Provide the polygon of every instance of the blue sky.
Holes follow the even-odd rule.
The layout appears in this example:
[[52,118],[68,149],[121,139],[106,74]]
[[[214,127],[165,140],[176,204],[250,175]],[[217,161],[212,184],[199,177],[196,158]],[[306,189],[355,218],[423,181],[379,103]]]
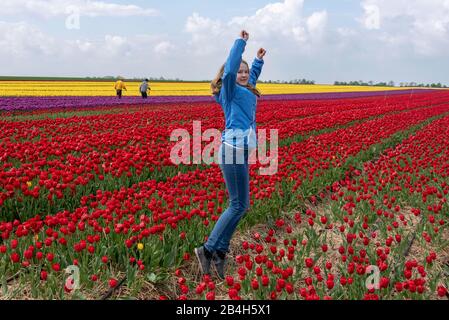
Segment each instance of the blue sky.
[[180,1],[101,0],[3,0],[0,15],[0,75],[85,76],[121,75],[128,77],[164,77],[196,80],[211,79],[226,56],[239,31],[244,27],[251,35],[244,58],[250,61],[259,47],[267,49],[266,62],[261,79],[288,80],[298,78],[314,79],[319,83],[331,83],[335,81],[364,80],[406,82],[440,82],[449,84],[449,76],[447,72],[449,48],[449,0],[244,0],[212,1],[200,0]]

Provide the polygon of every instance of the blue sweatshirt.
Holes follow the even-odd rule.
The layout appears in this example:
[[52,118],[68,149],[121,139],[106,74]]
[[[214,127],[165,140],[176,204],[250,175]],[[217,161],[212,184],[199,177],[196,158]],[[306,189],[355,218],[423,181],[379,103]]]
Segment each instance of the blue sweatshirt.
[[[246,43],[244,39],[237,39],[232,48],[225,64],[221,90],[215,97],[216,101],[221,105],[225,116],[225,129],[222,133],[222,142],[233,147],[238,148],[252,149],[257,147],[256,126],[256,116],[257,96],[246,88],[239,85],[236,81]],[[258,78],[261,72],[264,60],[256,58],[254,61],[250,70],[249,80],[249,84],[255,87]]]

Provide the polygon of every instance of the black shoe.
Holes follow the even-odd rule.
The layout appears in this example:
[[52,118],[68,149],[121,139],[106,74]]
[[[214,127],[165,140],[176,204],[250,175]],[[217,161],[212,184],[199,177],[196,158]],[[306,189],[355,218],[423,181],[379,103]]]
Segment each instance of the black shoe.
[[222,280],[226,279],[225,278],[225,274],[226,258],[226,253],[225,253],[218,252],[214,254],[213,259],[214,264],[218,277]]
[[202,246],[198,248],[193,249],[198,260],[201,272],[205,275],[211,274],[210,273],[210,267],[212,258],[212,254],[207,251],[208,250],[203,247],[205,246]]

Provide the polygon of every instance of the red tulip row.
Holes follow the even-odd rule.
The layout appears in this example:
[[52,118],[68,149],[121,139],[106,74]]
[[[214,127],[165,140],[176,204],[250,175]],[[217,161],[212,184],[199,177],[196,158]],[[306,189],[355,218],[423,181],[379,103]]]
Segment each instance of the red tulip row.
[[[143,111],[125,115],[105,115],[79,118],[75,124],[72,119],[43,120],[20,123],[11,123],[5,128],[5,132],[18,132],[15,136],[16,140],[25,139],[25,142],[11,142],[11,138],[4,139],[0,147],[0,158],[4,161],[0,175],[0,185],[5,191],[0,191],[0,205],[13,196],[20,202],[26,200],[19,208],[8,207],[8,210],[19,210],[25,217],[29,216],[24,209],[34,207],[38,209],[49,208],[45,204],[47,200],[71,199],[76,195],[84,194],[83,189],[90,188],[91,184],[111,185],[115,179],[123,177],[128,185],[152,176],[158,177],[154,172],[166,166],[172,167],[169,157],[172,144],[167,141],[171,131],[180,128],[185,128],[192,133],[192,124],[162,124],[153,128],[154,123],[148,124],[147,119],[152,115],[159,118],[161,111]],[[326,101],[314,111],[294,102],[271,102],[270,110],[275,114],[282,110],[284,115],[289,113],[286,109],[291,108],[291,117],[297,116],[301,113],[327,112],[325,114],[279,122],[274,120],[262,128],[280,128],[280,139],[284,138],[358,121],[392,112],[396,112],[429,102],[428,94],[417,95],[412,99],[408,96],[396,96],[386,103],[384,98],[357,99],[332,102]],[[195,106],[189,117],[203,116],[207,118],[202,123],[202,129],[221,127],[214,114],[206,115],[211,105]],[[447,94],[438,93],[432,98],[435,103],[449,98]],[[165,171],[159,175],[176,174],[175,169]],[[67,207],[67,200],[62,200],[62,206]],[[270,105],[266,101],[264,107]]]
[[[447,101],[447,93],[443,91],[427,92],[418,92],[417,93],[371,97],[350,98],[333,100],[291,100],[260,101],[258,107],[258,123],[265,123],[275,120],[279,121],[325,113],[330,111],[341,111],[353,109],[362,106],[367,108],[388,105],[406,105],[410,107],[417,106],[430,106]],[[14,119],[27,119],[32,120],[33,116],[45,118],[52,117],[54,125],[59,125],[67,115],[83,115],[107,113],[137,113],[147,114],[147,121],[158,126],[184,122],[191,122],[198,119],[213,118],[220,120],[223,116],[219,106],[215,104],[203,103],[165,103],[163,104],[153,104],[149,106],[132,106],[110,107],[101,106],[93,108],[52,110],[50,115],[46,109],[41,109],[14,114],[14,117],[5,114],[0,118],[2,125],[7,125],[9,121],[18,121]],[[6,131],[0,132],[1,139],[12,134],[18,134],[30,128],[18,126],[14,131]],[[276,108],[272,109],[274,101],[276,102]],[[61,117],[57,117],[59,113]]]
[[275,184],[282,179],[294,182],[293,190],[285,190],[288,192],[295,191],[304,184],[303,189],[312,191],[311,196],[316,189],[311,187],[312,182],[335,168],[339,168],[351,157],[356,156],[359,152],[367,150],[373,145],[381,143],[386,138],[397,132],[402,131],[427,119],[449,111],[449,104],[429,108],[425,108],[387,116],[317,136],[312,136],[307,140],[297,143],[293,143],[286,147],[279,148],[279,157],[280,161],[277,175],[270,176],[257,176],[256,171],[258,166],[252,167],[251,172],[254,178],[250,183],[257,185],[254,196],[263,198],[271,195],[274,191]]
[[300,212],[277,220],[266,234],[254,231],[251,238],[239,244],[233,264],[235,268],[229,272],[223,285],[217,285],[207,276],[199,283],[193,281],[180,268],[176,272],[178,287],[173,298],[184,299],[255,299],[426,299],[445,298],[448,294],[449,279],[440,272],[449,257],[442,250],[449,239],[449,209],[447,200],[449,191],[449,115],[429,124],[394,148],[387,149],[376,162],[366,162],[360,169],[353,168],[347,172],[346,178],[333,183],[328,194],[322,194],[324,204],[309,207],[303,216]]
[[[215,125],[222,124],[223,113],[216,104],[201,103],[193,105],[186,104],[159,106],[151,106],[151,109],[147,108],[140,109],[136,108],[129,109],[123,108],[117,116],[117,108],[110,109],[110,115],[102,115],[29,121],[16,122],[12,123],[5,121],[1,122],[3,130],[0,134],[0,140],[13,137],[18,141],[25,139],[25,141],[31,140],[39,135],[58,139],[59,135],[63,135],[63,139],[55,141],[64,142],[68,136],[82,132],[88,134],[92,132],[99,133],[111,133],[111,121],[114,126],[114,132],[128,131],[130,127],[134,128],[143,127],[147,130],[150,129],[170,126],[172,124],[178,125],[183,122],[190,126],[192,121],[213,119]],[[443,92],[437,92],[429,94],[401,95],[394,96],[336,100],[308,101],[262,101],[258,108],[258,123],[276,123],[280,121],[346,110],[390,107],[403,109],[435,105],[447,101],[449,93]],[[167,132],[162,136],[167,138]]]

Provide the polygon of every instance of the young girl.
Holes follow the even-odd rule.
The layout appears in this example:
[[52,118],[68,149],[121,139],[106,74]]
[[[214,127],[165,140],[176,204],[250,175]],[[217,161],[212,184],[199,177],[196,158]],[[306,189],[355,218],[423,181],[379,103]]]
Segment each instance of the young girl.
[[211,83],[211,88],[216,100],[223,108],[226,127],[222,134],[222,141],[219,154],[219,161],[229,196],[230,204],[220,217],[205,244],[199,248],[195,248],[195,253],[203,274],[210,274],[211,261],[215,265],[218,276],[224,279],[226,255],[229,248],[230,240],[239,222],[249,208],[249,173],[248,156],[256,147],[256,122],[255,118],[257,101],[257,97],[260,97],[260,93],[255,87],[264,62],[263,58],[266,52],[263,48],[258,50],[257,57],[254,61],[250,71],[247,62],[241,58],[250,35],[243,29],[240,34],[240,38],[235,41],[227,61],[221,68],[217,76]]

